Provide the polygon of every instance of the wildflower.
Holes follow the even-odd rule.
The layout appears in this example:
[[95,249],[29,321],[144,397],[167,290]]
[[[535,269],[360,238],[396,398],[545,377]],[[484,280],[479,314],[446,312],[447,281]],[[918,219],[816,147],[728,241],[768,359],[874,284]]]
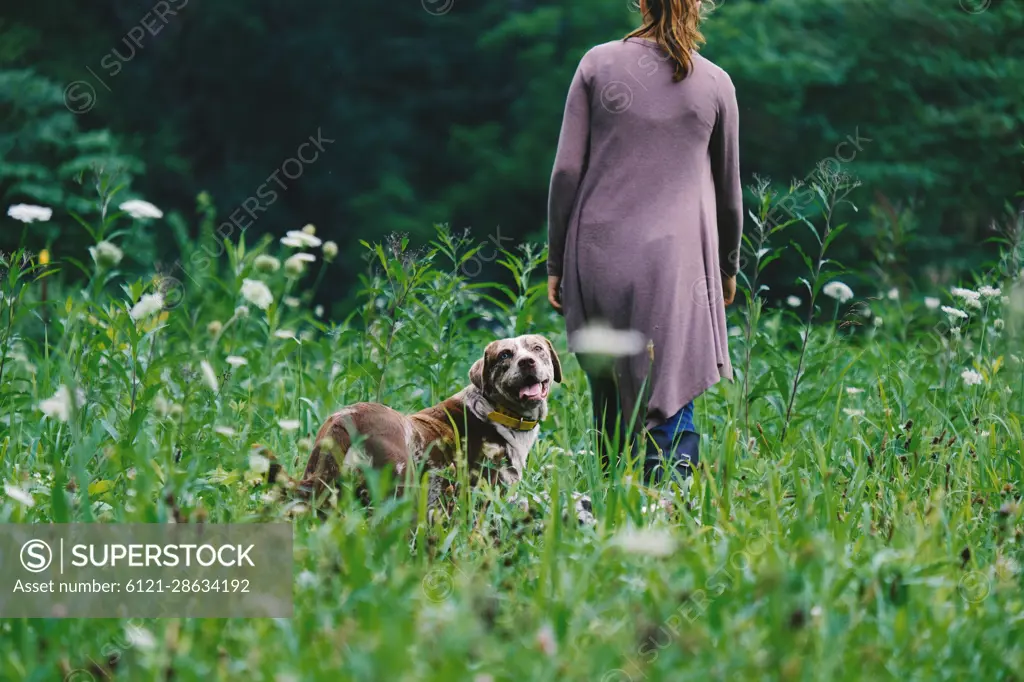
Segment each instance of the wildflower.
[[983,307],[980,298],[965,299],[965,304],[967,307],[980,310]]
[[800,298],[793,295],[787,296],[786,303],[791,307],[799,307],[802,302]]
[[209,387],[212,392],[219,392],[219,386],[217,377],[212,367],[208,361],[202,360],[200,364],[204,382]]
[[633,529],[618,533],[613,540],[612,544],[629,553],[659,557],[671,555],[675,550],[676,544],[670,532],[665,530],[645,529]]
[[294,331],[281,329],[274,332],[274,337],[284,339],[295,339],[296,335]]
[[842,408],[843,413],[850,417],[862,417],[865,415],[865,411],[862,409]]
[[965,311],[955,308],[948,306],[942,306],[941,308],[942,312],[946,313],[949,318],[951,322],[957,319],[966,319],[970,316]]
[[933,310],[938,309],[941,304],[940,298],[930,297],[925,297],[924,302],[927,309]]
[[543,653],[549,657],[554,657],[557,653],[557,643],[554,631],[550,624],[545,623],[536,634],[535,639],[536,645]]
[[315,235],[316,229],[313,224],[307,224],[302,228],[302,232],[308,235]]
[[300,428],[301,424],[299,420],[279,420],[278,424],[281,429],[287,431],[294,431]]
[[256,453],[251,453],[249,456],[249,470],[255,473],[262,474],[269,471],[270,461],[266,456]]
[[971,386],[983,383],[983,377],[980,373],[969,369],[962,371],[961,376],[966,386]]
[[981,293],[968,289],[955,287],[951,289],[951,293],[954,297],[962,299],[966,307],[978,309],[982,308],[980,300]]
[[304,248],[308,247],[313,248],[320,247],[323,241],[313,235],[302,231],[293,231],[288,231],[286,237],[281,239],[281,243],[292,248]]
[[263,310],[268,309],[273,302],[273,296],[266,284],[258,280],[246,279],[242,280],[241,295],[249,302]]
[[291,296],[287,296],[283,298],[283,303],[287,306],[293,308],[298,307],[301,302],[298,298]]
[[223,328],[223,324],[217,320],[213,320],[207,325],[207,329],[208,333],[212,336],[216,336],[220,334]]
[[832,281],[824,286],[822,290],[825,295],[837,300],[841,303],[844,303],[854,297],[854,294],[850,287],[839,281]]
[[170,412],[170,404],[163,396],[158,394],[153,401],[153,408],[158,417],[166,417]]
[[46,417],[56,419],[62,422],[67,422],[70,418],[73,407],[84,405],[84,395],[81,390],[77,391],[75,397],[75,406],[72,405],[73,396],[69,388],[64,385],[60,385],[55,393],[51,398],[41,401],[38,406],[39,410],[43,412]]
[[125,628],[126,636],[126,640],[129,647],[136,647],[141,650],[150,650],[154,649],[156,645],[156,641],[152,633],[148,630],[129,623]]
[[136,321],[144,319],[160,311],[164,306],[164,299],[162,294],[158,292],[153,294],[144,294],[140,299],[133,307],[130,312],[131,318]]
[[288,275],[292,277],[296,277],[300,276],[305,272],[307,259],[300,256],[307,256],[310,254],[296,254],[286,259],[284,264],[285,270]]
[[305,569],[296,576],[296,585],[301,589],[310,589],[316,587],[319,581],[316,574]]
[[856,387],[846,387],[846,393],[849,395],[854,395],[859,394],[864,392],[864,389]]
[[953,338],[959,340],[962,335],[961,329],[958,327],[953,327],[950,331]]
[[239,305],[241,306],[236,307],[234,314],[234,318],[243,318],[248,317],[249,311],[248,307],[244,305]]
[[328,241],[323,244],[322,249],[326,262],[332,262],[337,255],[339,250],[338,245],[333,241]]
[[261,254],[254,259],[254,267],[257,271],[268,274],[276,272],[280,269],[281,265],[280,260],[272,256]]
[[52,209],[35,205],[21,204],[9,206],[7,216],[24,223],[43,222],[49,221],[52,216]]
[[317,305],[314,309],[314,313],[317,318],[322,318],[324,313],[324,309],[322,305]]
[[151,203],[141,200],[130,200],[120,204],[119,209],[127,213],[135,219],[158,219],[163,217],[163,212]]
[[737,326],[733,326],[728,328],[727,333],[729,337],[738,337],[742,335],[742,329]]
[[889,290],[887,294],[887,298],[892,301],[897,301],[899,298],[899,292],[898,288],[894,287]]
[[618,330],[604,324],[594,324],[577,331],[573,334],[569,344],[575,353],[611,356],[630,356],[641,352],[647,344],[643,334],[635,330]]
[[17,486],[9,484],[4,484],[4,493],[11,499],[29,508],[34,506],[35,502],[31,494],[27,491]]
[[225,426],[216,426],[213,430],[217,433],[228,437],[232,437],[236,435],[236,432],[232,428]]
[[995,320],[993,324],[996,331],[1000,331],[1004,329],[1005,324],[1003,319],[1000,318]]
[[247,359],[243,357],[239,356],[228,356],[225,360],[227,364],[235,368],[247,365],[248,363]]
[[979,288],[979,292],[980,296],[987,298],[993,298],[1001,295],[1001,291],[999,288],[991,287],[986,285]]
[[90,247],[89,250],[93,259],[102,270],[107,270],[116,267],[121,261],[123,257],[123,251],[115,245],[107,241],[101,241],[94,247]]
[[877,316],[873,318],[873,324],[875,327],[879,327],[883,325],[883,318]]

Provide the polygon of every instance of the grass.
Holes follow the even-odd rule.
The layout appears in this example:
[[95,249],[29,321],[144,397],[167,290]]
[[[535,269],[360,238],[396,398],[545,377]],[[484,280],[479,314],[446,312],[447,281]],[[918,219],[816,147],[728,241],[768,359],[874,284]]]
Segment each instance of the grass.
[[[781,679],[1019,680],[1024,669],[1020,488],[1024,379],[1019,342],[1020,283],[1015,276],[979,282],[1003,286],[952,333],[942,314],[905,289],[892,299],[873,291],[842,304],[820,295],[831,274],[824,251],[842,228],[807,223],[817,239],[806,280],[813,307],[770,309],[752,291],[783,231],[766,227],[770,196],[748,238],[758,247],[745,268],[747,306],[730,312],[736,383],[722,383],[697,402],[704,465],[687,491],[672,490],[668,505],[623,463],[606,479],[596,463],[585,380],[535,279],[545,255],[533,247],[502,254],[512,286],[474,285],[465,274],[482,248],[442,230],[434,244],[415,252],[401,239],[368,248],[372,272],[361,280],[360,309],[336,325],[311,310],[312,293],[330,267],[321,253],[302,275],[256,257],[290,252],[276,242],[217,243],[209,219],[197,244],[184,244],[182,283],[165,275],[135,280],[109,257],[57,253],[44,265],[37,254],[5,255],[0,313],[0,469],[6,489],[0,500],[0,523],[204,521],[208,523],[285,521],[294,525],[294,576],[295,617],[281,620],[1,620],[0,679],[7,680],[396,680],[576,680]],[[345,488],[325,521],[303,511],[262,484],[267,449],[292,473],[300,473],[322,419],[343,404],[377,398],[399,409],[418,410],[460,389],[487,340],[526,331],[548,333],[562,352],[567,381],[552,392],[552,410],[517,493],[530,501],[526,511],[498,491],[460,486],[458,504],[429,524],[419,495],[393,500],[375,477],[372,515]],[[116,241],[130,218],[113,213],[89,229],[97,241]],[[264,311],[240,294],[245,279],[264,281],[274,300]],[[573,494],[591,495],[595,525],[576,523]],[[130,313],[146,293],[164,298],[154,313],[135,321]],[[62,385],[73,398],[66,420],[53,409]],[[969,386],[960,373],[977,371],[981,382]],[[966,307],[943,293],[943,305]]]

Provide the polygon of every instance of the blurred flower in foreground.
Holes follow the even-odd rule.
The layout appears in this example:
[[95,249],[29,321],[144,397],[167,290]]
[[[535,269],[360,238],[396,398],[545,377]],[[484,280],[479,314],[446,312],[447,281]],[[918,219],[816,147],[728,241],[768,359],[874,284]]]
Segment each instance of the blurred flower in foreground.
[[308,235],[316,235],[316,227],[312,224],[307,224],[302,228],[302,232]]
[[294,230],[287,232],[286,237],[281,239],[281,243],[292,248],[307,248],[305,247],[315,248],[321,246],[322,240],[314,236],[303,231],[298,231]]
[[832,281],[825,285],[822,290],[825,295],[838,301],[844,303],[853,298],[854,294],[851,288],[844,283],[837,281]]
[[941,304],[941,300],[939,298],[931,297],[925,297],[924,300],[925,307],[931,310],[934,310],[939,308]]
[[32,495],[27,491],[17,486],[9,484],[4,484],[4,491],[7,497],[27,507],[31,507],[35,504]]
[[151,203],[141,200],[130,200],[120,204],[119,209],[127,213],[134,218],[139,219],[158,219],[163,217],[163,212]]
[[279,270],[281,266],[280,260],[272,256],[261,254],[254,259],[254,267],[257,271],[268,274],[273,273]]
[[962,371],[961,376],[966,386],[978,385],[983,383],[983,377],[980,373],[969,369]]
[[7,216],[24,223],[43,222],[49,221],[52,216],[52,209],[40,206],[24,204],[18,204],[8,207]]
[[115,245],[107,241],[101,241],[93,247],[88,248],[95,262],[101,269],[106,270],[116,267],[121,261],[123,257],[123,251]]
[[200,364],[204,383],[215,393],[219,391],[219,386],[216,374],[208,361],[204,360]]
[[129,315],[136,321],[144,319],[160,311],[164,306],[164,299],[162,293],[156,293],[152,294],[144,294],[131,310]]
[[51,398],[41,401],[38,406],[39,410],[43,412],[46,417],[56,419],[62,422],[67,422],[70,418],[73,407],[80,407],[84,405],[85,399],[84,393],[79,389],[76,393],[76,400],[74,406],[72,403],[72,394],[69,388],[64,385],[60,385],[55,393]]
[[670,531],[645,528],[643,529],[632,529],[619,532],[612,540],[612,545],[619,548],[628,553],[659,557],[671,555],[676,550],[676,543]]
[[332,241],[328,241],[323,244],[322,249],[325,260],[329,262],[333,261],[339,252],[338,245]]
[[574,353],[610,356],[614,357],[631,356],[643,351],[645,344],[644,334],[634,330],[618,330],[602,323],[596,323],[579,330],[572,335],[569,341],[569,347]]
[[242,280],[241,295],[249,302],[264,310],[268,309],[274,300],[273,296],[266,284],[258,280],[246,279]]
[[786,302],[788,306],[793,307],[799,307],[802,301],[799,297],[792,295],[787,297]]
[[993,324],[995,331],[999,331],[1003,330],[1005,325],[1004,321],[1002,318],[994,320]]
[[887,298],[892,301],[897,301],[899,298],[899,289],[894,287],[889,290],[887,294]]

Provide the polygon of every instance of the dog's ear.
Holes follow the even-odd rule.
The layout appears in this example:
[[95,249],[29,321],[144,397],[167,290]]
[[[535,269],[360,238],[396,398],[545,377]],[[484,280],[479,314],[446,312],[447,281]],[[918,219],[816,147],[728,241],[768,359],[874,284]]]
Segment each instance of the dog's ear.
[[469,372],[469,377],[472,384],[482,391],[484,387],[483,382],[485,361],[483,357],[474,362]]
[[552,344],[546,337],[542,337],[548,348],[548,350],[552,360],[554,377],[553,378],[556,383],[562,383],[562,371],[559,357]]

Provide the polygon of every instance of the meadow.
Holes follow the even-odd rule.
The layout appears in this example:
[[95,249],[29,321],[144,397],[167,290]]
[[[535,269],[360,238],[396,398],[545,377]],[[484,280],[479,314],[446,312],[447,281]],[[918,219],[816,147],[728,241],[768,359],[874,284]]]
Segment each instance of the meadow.
[[[119,246],[129,229],[158,229],[161,219],[145,202],[125,205],[114,187],[99,183],[100,220],[79,224],[94,246],[87,252],[24,250],[3,254],[0,264],[0,522],[292,523],[294,540],[293,619],[0,620],[0,680],[175,680],[545,681],[948,679],[1020,680],[1024,664],[1021,520],[1024,296],[1019,231],[1010,230],[999,261],[971,279],[934,288],[882,287],[871,273],[849,273],[827,256],[846,228],[830,221],[841,187],[818,187],[821,211],[781,222],[770,218],[781,199],[762,186],[749,223],[739,305],[728,309],[736,381],[721,383],[697,402],[703,465],[684,488],[648,489],[625,460],[606,476],[599,469],[585,377],[567,347],[560,319],[545,303],[541,247],[507,248],[441,228],[430,244],[413,244],[399,236],[366,248],[356,311],[334,321],[311,302],[314,291],[331,287],[337,248],[297,225],[248,244],[244,234],[219,240],[208,214],[196,240],[181,239],[177,271],[156,272]],[[389,496],[386,476],[369,475],[372,513],[344,486],[325,520],[264,482],[271,458],[298,475],[324,418],[343,404],[375,399],[412,412],[465,387],[469,368],[491,339],[527,332],[547,333],[561,352],[567,380],[552,391],[552,412],[516,491],[470,488],[456,472],[455,498],[430,520],[421,495]],[[805,295],[775,302],[759,282],[785,249],[800,254]],[[509,273],[505,283],[475,281],[481,260],[499,261]],[[575,510],[581,494],[590,498],[592,521],[581,523]],[[34,218],[73,224],[72,215]]]

